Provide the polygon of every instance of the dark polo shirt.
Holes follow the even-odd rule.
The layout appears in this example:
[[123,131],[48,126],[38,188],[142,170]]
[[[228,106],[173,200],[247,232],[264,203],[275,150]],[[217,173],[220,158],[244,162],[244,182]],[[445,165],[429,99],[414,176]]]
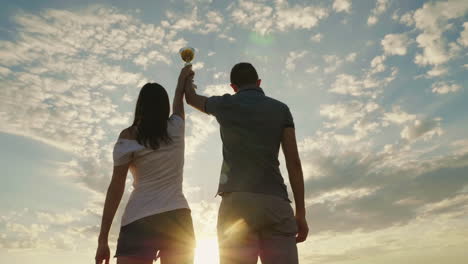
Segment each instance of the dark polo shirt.
[[251,86],[243,88],[234,95],[213,96],[207,99],[205,110],[208,114],[215,116],[220,126],[221,137],[223,144],[223,163],[221,171],[218,193],[227,192],[245,192],[269,194],[288,199],[287,189],[280,171],[278,157],[283,130],[287,127],[294,127],[293,118],[287,105],[277,100],[266,96],[260,87]]

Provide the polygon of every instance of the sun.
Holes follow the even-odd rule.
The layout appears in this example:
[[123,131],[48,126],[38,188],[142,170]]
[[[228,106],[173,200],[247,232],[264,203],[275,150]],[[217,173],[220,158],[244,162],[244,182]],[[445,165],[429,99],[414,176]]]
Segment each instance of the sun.
[[216,237],[204,237],[206,238],[197,239],[197,245],[195,251],[195,264],[218,264],[219,262],[219,255],[217,239]]

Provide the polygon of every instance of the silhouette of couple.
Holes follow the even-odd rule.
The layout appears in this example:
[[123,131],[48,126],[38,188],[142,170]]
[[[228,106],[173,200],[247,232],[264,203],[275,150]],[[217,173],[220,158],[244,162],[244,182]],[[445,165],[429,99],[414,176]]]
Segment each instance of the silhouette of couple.
[[[255,68],[250,63],[238,63],[231,69],[230,80],[235,94],[209,97],[197,95],[193,81],[194,73],[190,65],[185,67],[180,72],[170,115],[170,104],[166,90],[158,83],[148,83],[142,87],[136,105],[134,123],[121,132],[113,150],[114,165],[112,178],[107,191],[95,260],[100,264],[104,262],[109,263],[110,255],[108,236],[111,225],[124,191],[128,169],[132,174],[134,187],[122,218],[115,256],[118,264],[147,264],[160,257],[161,264],[180,264],[193,263],[195,240],[190,209],[182,190],[184,158],[185,117],[183,97],[188,104],[202,112],[215,116],[219,124],[223,147],[223,162],[219,182],[218,194],[222,197],[218,215],[217,230],[221,264],[256,264],[259,256],[264,264],[291,264],[298,263],[297,243],[305,241],[309,231],[305,216],[303,175],[296,142],[293,118],[287,105],[265,95]],[[284,154],[290,182],[294,197],[296,213],[293,211],[279,166],[278,156],[280,145]]]

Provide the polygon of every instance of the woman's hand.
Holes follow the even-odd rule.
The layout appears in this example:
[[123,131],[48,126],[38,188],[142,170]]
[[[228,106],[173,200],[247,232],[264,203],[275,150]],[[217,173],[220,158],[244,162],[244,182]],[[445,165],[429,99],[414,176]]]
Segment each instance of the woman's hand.
[[110,262],[110,251],[109,247],[107,243],[99,243],[98,246],[96,253],[95,259],[95,263],[98,264],[102,264],[105,260],[105,264],[109,264]]

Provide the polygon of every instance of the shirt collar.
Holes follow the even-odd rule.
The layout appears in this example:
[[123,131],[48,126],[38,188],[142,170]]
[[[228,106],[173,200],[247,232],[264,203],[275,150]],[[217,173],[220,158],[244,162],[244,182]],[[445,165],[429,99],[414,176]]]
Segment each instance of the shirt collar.
[[257,92],[263,94],[261,95],[265,95],[265,94],[262,88],[254,85],[246,85],[248,86],[243,86],[239,89],[237,93],[246,92]]

